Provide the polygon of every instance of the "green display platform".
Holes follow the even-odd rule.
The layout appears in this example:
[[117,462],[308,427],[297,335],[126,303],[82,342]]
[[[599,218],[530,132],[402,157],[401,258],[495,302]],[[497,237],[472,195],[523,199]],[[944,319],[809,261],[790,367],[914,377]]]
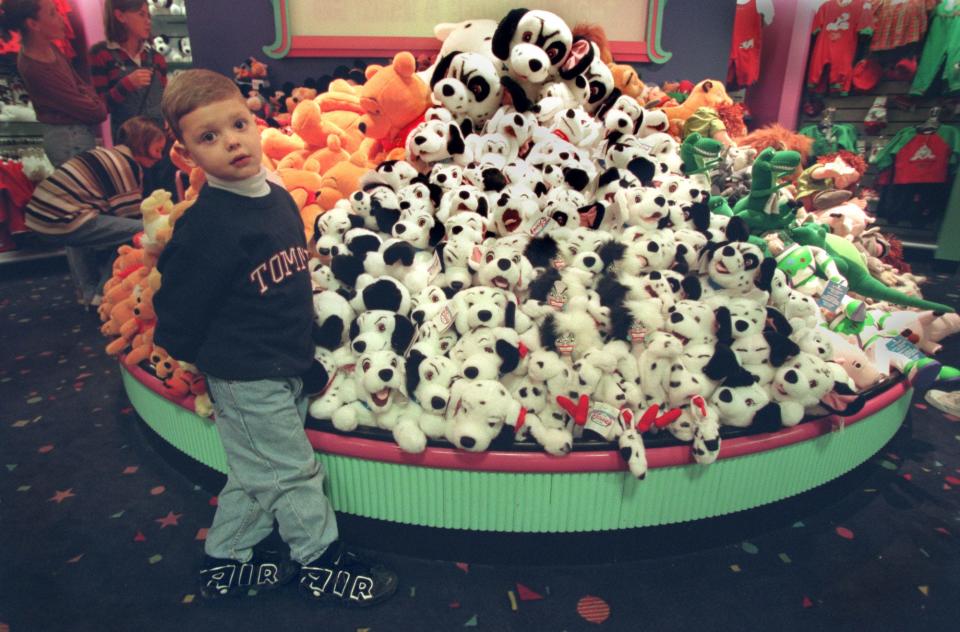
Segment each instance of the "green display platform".
[[[708,467],[694,464],[653,468],[642,482],[625,471],[523,473],[440,468],[369,460],[335,454],[316,454],[328,472],[330,500],[337,511],[364,517],[420,526],[500,532],[572,532],[613,530],[690,521],[727,514],[771,503],[820,486],[863,463],[887,443],[904,421],[913,392],[909,390],[867,417],[841,429],[789,445],[720,460]],[[154,392],[124,369],[121,373],[126,391],[139,416],[161,437],[177,449],[210,468],[227,473],[226,459],[213,424]]]

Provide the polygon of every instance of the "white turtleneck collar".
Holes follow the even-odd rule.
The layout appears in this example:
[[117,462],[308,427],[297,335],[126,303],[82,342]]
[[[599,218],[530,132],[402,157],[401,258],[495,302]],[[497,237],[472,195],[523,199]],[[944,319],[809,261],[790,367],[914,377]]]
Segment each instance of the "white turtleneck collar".
[[267,179],[267,172],[265,168],[261,167],[260,171],[256,174],[246,179],[238,181],[234,181],[224,180],[208,174],[206,176],[207,183],[212,187],[224,190],[244,197],[257,198],[269,195],[270,189]]

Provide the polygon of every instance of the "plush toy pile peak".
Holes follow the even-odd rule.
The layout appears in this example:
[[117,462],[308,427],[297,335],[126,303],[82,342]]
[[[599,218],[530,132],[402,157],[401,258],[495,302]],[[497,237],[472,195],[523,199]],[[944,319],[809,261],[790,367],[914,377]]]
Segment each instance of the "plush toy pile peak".
[[348,432],[362,426],[384,428],[406,452],[421,452],[432,439],[474,452],[532,441],[554,456],[568,454],[579,439],[601,439],[620,451],[634,476],[646,476],[643,436],[664,432],[690,445],[693,460],[707,465],[719,456],[724,425],[770,432],[822,413],[850,414],[863,405],[862,393],[893,375],[903,375],[919,388],[960,379],[960,372],[933,359],[940,340],[960,327],[951,307],[922,300],[917,279],[885,261],[891,243],[868,225],[872,220],[854,190],[863,165],[855,156],[833,155],[810,166],[779,129],[747,136],[721,83],[708,80],[690,86],[682,104],[626,75],[599,45],[548,11],[514,9],[499,21],[477,20],[436,27],[443,43],[435,64],[418,73],[410,54],[401,52],[388,67],[370,67],[361,88],[343,84],[296,106],[290,131],[264,131],[265,164],[281,178],[301,205],[312,248],[316,346],[310,414]]

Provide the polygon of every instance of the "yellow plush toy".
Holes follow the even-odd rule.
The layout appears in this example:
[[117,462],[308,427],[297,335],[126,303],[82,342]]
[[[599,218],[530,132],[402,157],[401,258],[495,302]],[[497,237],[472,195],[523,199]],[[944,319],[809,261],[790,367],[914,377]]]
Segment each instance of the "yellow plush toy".
[[362,128],[366,136],[377,142],[368,156],[378,162],[389,159],[400,159],[404,158],[406,137],[422,120],[424,113],[432,104],[430,87],[416,75],[416,60],[410,52],[405,51],[396,54],[389,66],[369,65],[364,72],[367,80],[362,88],[360,102],[365,111],[362,121]]

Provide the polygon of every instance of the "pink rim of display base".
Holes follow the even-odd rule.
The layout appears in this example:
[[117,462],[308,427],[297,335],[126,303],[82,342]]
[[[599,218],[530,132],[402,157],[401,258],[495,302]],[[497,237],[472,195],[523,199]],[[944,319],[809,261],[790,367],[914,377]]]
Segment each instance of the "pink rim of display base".
[[[308,429],[306,433],[314,449],[325,453],[383,462],[421,467],[478,471],[531,473],[563,473],[620,471],[627,468],[617,450],[577,451],[561,458],[543,453],[492,451],[472,453],[452,448],[430,447],[418,455],[405,452],[392,442],[368,439]],[[776,449],[818,437],[856,423],[887,407],[908,393],[910,387],[903,379],[866,402],[862,410],[851,416],[830,415],[775,432],[723,440],[718,459],[728,459]],[[647,449],[646,454],[649,469],[694,465],[689,445]],[[142,384],[157,394],[190,411],[194,411],[194,396],[176,398],[169,395],[160,380],[138,366],[124,366]]]

